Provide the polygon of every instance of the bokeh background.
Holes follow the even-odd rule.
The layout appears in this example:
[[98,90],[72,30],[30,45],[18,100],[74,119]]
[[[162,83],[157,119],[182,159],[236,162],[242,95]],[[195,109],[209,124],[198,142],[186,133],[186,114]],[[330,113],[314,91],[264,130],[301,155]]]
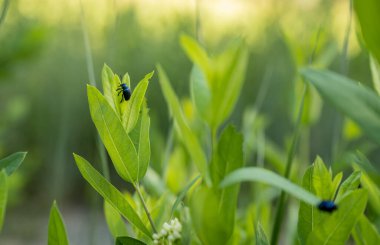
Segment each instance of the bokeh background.
[[[72,152],[76,152],[90,160],[99,170],[100,162],[96,144],[96,132],[91,120],[87,104],[86,85],[91,78],[85,58],[92,58],[96,83],[100,84],[102,66],[106,62],[117,74],[128,72],[134,85],[159,63],[165,68],[176,92],[183,99],[184,109],[189,98],[189,74],[192,65],[180,47],[179,38],[182,33],[195,37],[204,45],[210,54],[217,53],[229,42],[237,38],[244,38],[250,53],[245,85],[237,106],[230,121],[245,133],[249,151],[260,138],[273,152],[264,161],[280,161],[285,156],[294,124],[295,113],[303,83],[298,74],[298,69],[309,64],[311,59],[314,66],[330,69],[372,86],[368,54],[363,47],[354,15],[350,18],[349,0],[159,0],[43,0],[1,0],[0,5],[8,4],[5,18],[0,25],[0,154],[1,158],[17,151],[28,151],[27,157],[19,170],[10,179],[10,193],[4,229],[0,237],[0,244],[45,244],[47,239],[47,227],[50,204],[55,199],[59,202],[72,244],[110,244],[111,239],[104,222],[101,199],[81,177],[72,158]],[[335,163],[332,168],[343,169],[344,152],[360,149],[373,159],[377,155],[372,143],[360,133],[358,128],[329,106],[322,103],[315,91],[310,91],[310,116],[304,120],[305,129],[301,136],[300,157],[307,165],[319,153],[328,164]],[[147,96],[151,119],[152,165],[160,173],[160,164],[170,125],[169,114],[155,74],[149,87]],[[259,119],[252,130],[248,127],[253,111],[258,112]],[[128,188],[115,174],[111,167],[114,183],[121,188]],[[255,159],[254,153],[246,152],[248,161]],[[90,48],[86,52],[86,39]]]

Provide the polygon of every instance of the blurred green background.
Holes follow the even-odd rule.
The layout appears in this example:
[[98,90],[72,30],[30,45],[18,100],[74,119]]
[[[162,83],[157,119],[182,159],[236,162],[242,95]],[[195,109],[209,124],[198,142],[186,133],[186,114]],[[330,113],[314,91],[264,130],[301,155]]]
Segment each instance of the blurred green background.
[[[278,0],[118,0],[68,0],[64,1],[46,0],[1,0],[0,6],[9,3],[0,31],[0,156],[4,157],[16,151],[29,151],[28,156],[18,172],[10,178],[11,188],[4,229],[0,237],[0,244],[46,244],[48,212],[53,199],[58,199],[73,244],[104,244],[108,237],[101,210],[101,201],[80,176],[72,157],[74,151],[84,156],[99,167],[100,163],[96,145],[96,132],[89,115],[85,85],[89,80],[83,31],[88,34],[94,66],[96,82],[100,85],[101,68],[105,62],[118,74],[130,73],[133,86],[159,63],[165,68],[178,95],[184,99],[184,107],[189,96],[189,74],[192,66],[179,45],[179,36],[184,33],[197,37],[211,54],[216,53],[232,40],[242,36],[249,48],[250,56],[244,88],[235,111],[230,121],[243,131],[248,145],[247,164],[254,160],[251,151],[259,138],[253,131],[258,128],[265,132],[265,142],[281,155],[288,147],[302,84],[297,72],[300,67],[308,65],[311,55],[314,66],[331,69],[372,86],[368,55],[358,34],[358,27],[353,16],[346,53],[344,47],[345,35],[349,22],[349,1],[305,0],[282,1]],[[322,103],[315,91],[310,91],[310,109],[304,121],[305,130],[301,136],[300,157],[306,166],[318,154],[337,169],[344,168],[344,153],[359,149],[373,158],[377,155],[372,143],[361,135],[360,131],[332,108]],[[147,95],[151,118],[152,164],[158,172],[170,123],[166,105],[155,75],[149,87]],[[259,112],[262,123],[249,130],[249,121],[254,109]],[[111,167],[114,182],[119,183],[121,188],[126,188],[115,175]],[[276,161],[268,156],[265,161]],[[313,56],[313,48],[317,42]]]

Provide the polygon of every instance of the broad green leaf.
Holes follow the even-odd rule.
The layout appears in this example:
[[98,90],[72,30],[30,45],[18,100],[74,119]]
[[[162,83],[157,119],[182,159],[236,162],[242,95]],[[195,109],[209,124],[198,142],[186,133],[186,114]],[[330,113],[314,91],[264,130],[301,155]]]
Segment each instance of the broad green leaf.
[[3,170],[1,171],[0,172],[0,233],[1,231],[3,226],[5,215],[6,207],[8,192],[7,180],[7,176],[4,170]]
[[356,245],[371,245],[380,244],[380,235],[377,230],[375,226],[371,223],[365,215],[362,215],[356,224],[355,228],[353,230],[352,234]]
[[380,100],[379,96],[369,89],[345,77],[329,71],[321,70],[316,70],[309,68],[301,70],[302,75],[314,85],[324,99],[358,124],[363,130],[365,134],[379,144],[380,144]]
[[138,158],[136,150],[130,138],[124,129],[119,118],[101,93],[94,87],[88,85],[87,87],[90,110],[92,119],[105,146],[119,175],[126,181],[134,183],[138,180],[139,169],[138,164]]
[[197,167],[203,178],[209,186],[210,184],[210,177],[209,177],[207,161],[206,157],[195,134],[192,132],[187,123],[177,97],[172,88],[166,74],[159,64],[157,67],[159,74],[159,79],[162,90],[168,106],[174,118],[177,131],[182,138],[182,140],[192,159],[194,163]]
[[150,233],[134,209],[122,193],[118,190],[110,183],[83,158],[81,156],[74,154],[75,161],[82,175],[93,188],[111,205],[132,224],[141,231],[148,236],[151,237]]
[[268,245],[270,244],[263,228],[259,222],[258,225],[257,224],[255,232],[256,240],[256,245]]
[[377,24],[380,23],[380,2],[377,0],[353,0],[355,11],[360,24],[362,34],[366,43],[367,47],[373,54],[377,59],[378,62],[380,62],[380,45],[379,47],[380,39],[380,26]]
[[58,208],[56,201],[54,201],[50,211],[49,223],[48,228],[48,245],[68,245],[69,243],[64,223],[62,217],[62,216]]
[[151,153],[150,148],[150,140],[149,136],[150,124],[150,120],[146,106],[143,107],[136,125],[129,134],[130,137],[134,145],[137,152],[138,160],[138,166],[137,181],[141,180],[145,176],[150,160]]
[[245,79],[245,75],[248,62],[248,52],[241,40],[240,40],[233,43],[220,55],[215,59],[215,74],[213,78],[214,80],[211,87],[212,95],[212,108],[210,112],[212,115],[211,128],[215,130],[221,124],[228,118],[236,104],[243,84]]
[[152,77],[154,73],[153,71],[145,76],[143,80],[141,80],[133,91],[133,92],[130,99],[127,104],[126,109],[123,113],[122,118],[123,125],[127,132],[128,133],[134,128],[138,120],[140,112],[140,110],[144,100],[146,91],[149,83],[149,81]]
[[339,190],[336,198],[336,202],[339,202],[342,197],[347,194],[357,189],[360,183],[361,176],[361,172],[359,171],[355,171],[343,182]]
[[221,182],[220,187],[224,187],[245,181],[250,181],[264,183],[283,190],[297,198],[303,201],[312,205],[317,205],[321,200],[321,199],[303,188],[291,182],[285,178],[271,171],[267,170],[263,168],[255,167],[249,167],[245,168],[242,168],[234,171],[230,174]]
[[110,204],[105,200],[104,201],[104,210],[106,221],[107,224],[110,232],[115,239],[120,236],[124,236],[128,235],[127,228],[126,230],[126,225],[123,220],[119,212]]
[[338,209],[328,217],[324,219],[321,223],[317,225],[309,235],[307,245],[320,245],[322,244],[327,245],[335,245],[344,244],[348,240],[349,236],[357,221],[363,213],[366,206],[367,200],[367,194],[365,190],[356,190],[351,193],[343,198],[338,204]]
[[27,152],[17,152],[12,154],[7,157],[0,160],[0,171],[5,169],[5,173],[9,176],[19,167],[25,158]]
[[231,172],[243,166],[243,136],[236,131],[234,127],[228,126],[223,132],[220,139],[218,143],[217,153],[211,164],[212,179],[215,186],[218,186],[221,180],[225,177]]
[[207,245],[222,244],[228,244],[227,241],[231,238],[232,232],[230,225],[225,225],[225,221],[229,222],[228,218],[225,216],[229,215],[222,209],[221,202],[221,192],[215,189],[204,186],[199,186],[192,194],[190,200],[190,213],[193,226],[196,233],[199,238],[203,244]]
[[201,176],[198,176],[196,177],[188,183],[185,187],[178,195],[175,202],[174,203],[171,210],[171,217],[173,217],[174,213],[176,210],[181,201],[183,200],[191,187],[197,182],[200,177]]
[[370,65],[372,76],[372,81],[375,89],[378,95],[379,94],[380,96],[380,66],[378,62],[372,57],[374,56],[370,56]]
[[[235,222],[235,215],[237,204],[239,185],[234,185],[219,189],[209,189],[206,187],[200,187],[201,190],[193,194],[190,209],[192,220],[197,220],[199,225],[196,230],[198,235],[204,243],[213,244],[220,244],[228,240],[233,233]],[[216,153],[214,154],[211,167],[213,186],[218,186],[220,181],[231,172],[243,166],[243,136],[237,132],[234,127],[228,126],[223,132],[218,143]],[[198,200],[198,197],[201,201],[204,197],[204,206],[211,217],[218,216],[218,220],[216,221],[209,220],[207,216],[193,217],[200,214],[195,200]],[[215,197],[214,204],[208,204],[207,195]],[[201,230],[206,230],[208,234],[207,239]],[[214,228],[209,230],[210,223],[213,223]]]
[[115,245],[146,245],[145,243],[141,241],[131,237],[123,236],[125,237],[118,237],[116,240],[116,241]]

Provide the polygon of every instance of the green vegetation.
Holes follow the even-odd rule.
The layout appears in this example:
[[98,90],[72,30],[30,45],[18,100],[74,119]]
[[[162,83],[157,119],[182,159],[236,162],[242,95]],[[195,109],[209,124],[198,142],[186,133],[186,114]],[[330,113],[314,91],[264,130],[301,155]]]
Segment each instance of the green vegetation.
[[[40,212],[47,216],[51,204],[49,221],[44,226],[32,225],[39,228],[47,226],[45,240],[49,245],[90,244],[234,245],[289,244],[311,245],[380,244],[380,168],[376,164],[380,155],[380,25],[380,4],[377,0],[317,1],[297,8],[291,3],[278,3],[279,8],[272,8],[273,0],[266,4],[223,1],[195,1],[195,12],[167,6],[162,1],[159,14],[156,3],[117,3],[125,9],[116,10],[108,4],[93,7],[94,13],[87,11],[89,3],[80,1],[78,7],[66,6],[67,18],[59,19],[59,10],[41,11],[37,22],[30,21],[36,9],[26,9],[21,0],[14,6],[7,0],[0,3],[0,43],[5,48],[0,50],[0,94],[6,100],[0,107],[4,120],[0,124],[0,154],[29,146],[28,163],[21,166],[27,152],[17,152],[0,160],[0,232],[0,243],[12,242],[12,229],[23,234],[20,219],[26,220]],[[67,49],[61,30],[75,37],[71,47]],[[46,24],[47,20],[59,22],[62,28],[58,34]],[[69,19],[78,8],[81,14],[71,24]],[[88,232],[78,229],[78,220],[83,220]],[[304,12],[309,14],[300,26],[298,19]],[[253,6],[258,8],[254,14],[242,9]],[[128,87],[132,92],[130,98],[125,98],[123,92]],[[254,29],[243,20],[258,21]],[[81,22],[81,29],[70,30],[76,22]],[[26,236],[23,242],[34,240],[32,235]],[[334,16],[340,10],[347,18]],[[10,17],[8,11],[15,11],[19,15]],[[38,81],[38,85],[19,81]],[[279,11],[286,5],[290,11]],[[104,15],[94,17],[97,10]],[[54,78],[54,84],[44,80]],[[53,45],[47,41],[57,38]],[[16,89],[25,93],[15,95]],[[223,13],[223,21],[216,13]]]

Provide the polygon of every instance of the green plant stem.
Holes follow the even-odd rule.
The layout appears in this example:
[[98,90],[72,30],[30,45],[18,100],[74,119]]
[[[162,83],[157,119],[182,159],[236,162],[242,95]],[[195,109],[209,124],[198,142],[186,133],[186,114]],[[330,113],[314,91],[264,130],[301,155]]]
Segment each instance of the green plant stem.
[[[301,129],[301,120],[303,112],[304,102],[305,95],[306,95],[307,86],[305,83],[304,87],[301,100],[296,123],[295,129],[292,140],[291,146],[289,150],[287,159],[285,172],[284,177],[288,179],[290,175],[292,165],[296,147]],[[279,239],[280,231],[281,226],[284,215],[285,204],[286,194],[284,191],[281,191],[280,199],[277,210],[276,215],[272,233],[271,244],[277,244]]]
[[150,213],[148,209],[144,199],[140,190],[140,188],[138,184],[134,184],[134,188],[135,188],[138,195],[140,199],[147,216],[152,228],[153,232],[156,233],[157,233],[157,230],[154,223]]

